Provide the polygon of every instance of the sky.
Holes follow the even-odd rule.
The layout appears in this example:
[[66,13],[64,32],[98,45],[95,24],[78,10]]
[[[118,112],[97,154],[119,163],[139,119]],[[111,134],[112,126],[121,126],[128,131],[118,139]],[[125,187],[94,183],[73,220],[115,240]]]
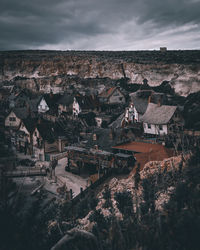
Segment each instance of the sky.
[[170,49],[200,49],[200,0],[0,0],[0,50],[44,49],[57,50],[154,50],[164,46]]

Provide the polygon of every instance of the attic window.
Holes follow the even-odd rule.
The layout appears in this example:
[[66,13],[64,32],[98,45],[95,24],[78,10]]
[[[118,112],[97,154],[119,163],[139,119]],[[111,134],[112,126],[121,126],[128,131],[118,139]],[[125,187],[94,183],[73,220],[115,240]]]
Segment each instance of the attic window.
[[16,118],[14,117],[9,117],[9,121],[16,121]]

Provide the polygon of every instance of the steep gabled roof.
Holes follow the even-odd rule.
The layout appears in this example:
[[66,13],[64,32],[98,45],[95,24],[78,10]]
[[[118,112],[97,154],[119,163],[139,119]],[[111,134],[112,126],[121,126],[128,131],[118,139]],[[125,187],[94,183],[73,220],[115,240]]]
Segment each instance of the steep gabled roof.
[[43,97],[45,100],[49,108],[51,108],[57,106],[57,103],[60,98],[61,95],[59,94],[55,94],[49,93],[51,94],[45,94]]
[[108,89],[106,89],[101,93],[100,93],[99,97],[104,98],[108,98],[117,90],[121,93],[123,94],[119,89],[118,87],[112,87]]
[[141,117],[140,121],[145,122],[149,124],[167,124],[170,120],[174,114],[177,108],[177,106],[162,105],[160,106],[156,104],[152,103],[149,103],[146,111],[144,115]]
[[22,120],[23,123],[27,130],[31,133],[33,132],[36,126],[37,122],[38,119],[36,118],[27,117],[27,118]]
[[42,98],[42,96],[40,96],[36,98],[29,101],[29,104],[31,111],[36,112],[38,111],[38,106]]
[[73,95],[72,95],[65,93],[58,101],[57,103],[60,104],[68,106],[72,104],[74,99]]
[[26,119],[28,117],[29,113],[28,109],[26,108],[14,108],[11,112],[13,111],[18,118],[21,119]]
[[121,128],[122,127],[122,123],[124,116],[124,111],[118,118],[109,125],[109,127],[114,129]]
[[144,114],[147,108],[148,104],[148,97],[150,96],[150,92],[149,94],[145,93],[146,94],[147,95],[143,95],[141,94],[145,94],[140,91],[137,92],[133,93],[129,96],[131,96],[131,101],[132,101],[135,108],[139,114]]
[[48,140],[46,141],[53,142],[55,139],[54,128],[54,124],[51,122],[41,119],[40,118],[38,125],[37,123],[36,127],[38,130],[40,134],[40,135],[43,139],[44,140]]
[[78,95],[76,96],[75,97],[75,98],[82,110],[83,109],[91,109],[95,108],[99,106],[99,102],[96,96],[84,96]]

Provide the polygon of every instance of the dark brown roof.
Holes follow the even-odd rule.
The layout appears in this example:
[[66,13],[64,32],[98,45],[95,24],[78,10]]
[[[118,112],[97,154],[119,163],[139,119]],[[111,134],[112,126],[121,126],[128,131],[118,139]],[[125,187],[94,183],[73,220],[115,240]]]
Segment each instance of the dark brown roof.
[[119,145],[112,148],[116,149],[120,149],[134,152],[142,153],[146,153],[154,151],[158,151],[159,150],[162,148],[164,148],[165,147],[159,144],[155,144],[143,142],[139,142],[133,141],[133,142],[121,145]]
[[27,118],[22,120],[23,123],[27,130],[31,133],[33,132],[36,126],[37,122],[38,119],[36,118],[27,117]]
[[81,108],[82,109],[93,109],[99,106],[99,102],[97,97],[95,96],[86,96],[78,95],[74,97],[76,98],[76,100]]

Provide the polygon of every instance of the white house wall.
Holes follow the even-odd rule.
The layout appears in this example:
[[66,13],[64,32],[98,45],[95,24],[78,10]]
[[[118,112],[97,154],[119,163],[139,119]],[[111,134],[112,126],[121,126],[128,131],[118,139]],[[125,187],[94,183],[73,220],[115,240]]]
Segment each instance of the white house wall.
[[138,123],[139,119],[139,115],[135,107],[134,108],[134,118]]
[[49,109],[49,108],[44,98],[42,98],[38,106],[38,112],[43,113],[47,112]]
[[161,135],[168,134],[167,125],[165,124],[166,125],[162,125],[162,130],[159,129],[159,125],[151,124],[150,123],[151,127],[152,128],[148,128],[148,124],[147,123],[143,123],[144,133],[149,134]]
[[78,115],[81,111],[81,109],[78,103],[74,97],[73,108],[73,114],[74,116],[78,116]]

